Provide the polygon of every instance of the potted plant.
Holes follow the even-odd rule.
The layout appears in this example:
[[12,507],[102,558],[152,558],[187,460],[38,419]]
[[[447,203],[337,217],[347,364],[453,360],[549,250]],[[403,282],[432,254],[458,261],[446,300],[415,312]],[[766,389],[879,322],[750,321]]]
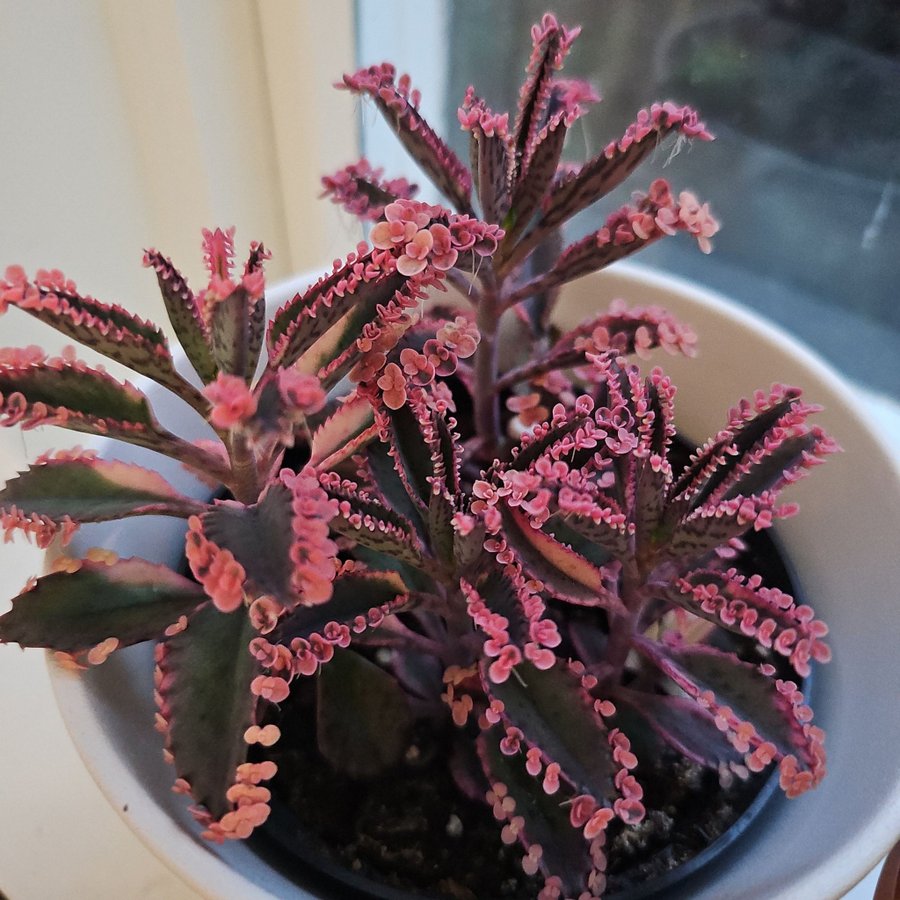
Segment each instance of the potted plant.
[[[797,389],[776,385],[737,403],[713,439],[678,456],[672,381],[658,368],[642,373],[629,357],[654,350],[692,354],[693,331],[657,305],[629,309],[619,302],[567,331],[557,327],[559,287],[682,230],[706,249],[718,226],[705,204],[659,180],[583,240],[563,249],[559,226],[619,184],[664,137],[709,139],[695,112],[666,102],[641,112],[624,136],[578,170],[559,163],[566,131],[594,98],[588,86],[556,76],[576,34],[548,15],[532,31],[534,50],[513,126],[469,91],[459,121],[471,133],[472,167],[465,167],[421,118],[410,82],[385,64],[344,78],[346,88],[370,96],[454,209],[417,202],[407,181],[386,181],[364,161],[325,180],[330,194],[373,224],[369,241],[266,319],[262,244],[235,270],[233,231],[203,232],[209,285],[195,294],[169,260],[155,250],[146,252],[194,379],[184,376],[158,328],[81,293],[59,272],[6,271],[0,302],[28,312],[155,383],[146,392],[66,356],[49,360],[35,350],[4,351],[0,365],[1,424],[61,426],[142,447],[187,468],[210,486],[200,495],[175,487],[169,474],[87,450],[44,456],[0,492],[4,528],[28,532],[42,546],[68,542],[81,525],[152,515],[186,520],[185,569],[104,546],[55,558],[47,575],[31,581],[0,620],[0,639],[53,650],[58,663],[73,670],[97,666],[124,647],[155,640],[153,696],[177,792],[191,795],[203,838],[216,843],[247,838],[270,819],[274,792],[311,813],[343,784],[345,798],[376,776],[411,777],[430,753],[462,805],[486,801],[516,875],[479,873],[476,883],[439,871],[423,889],[434,896],[592,897],[635,879],[646,857],[671,854],[682,809],[707,796],[700,828],[730,825],[721,807],[750,802],[733,786],[772,766],[789,798],[817,785],[825,773],[824,738],[797,682],[830,656],[823,623],[782,584],[766,584],[754,570],[752,535],[797,511],[780,493],[836,448]],[[177,396],[209,433],[165,427],[147,400]],[[442,303],[432,293],[449,285],[457,296]],[[444,840],[464,824],[454,810]],[[401,883],[396,864],[381,878]],[[382,856],[403,852],[383,843]]]

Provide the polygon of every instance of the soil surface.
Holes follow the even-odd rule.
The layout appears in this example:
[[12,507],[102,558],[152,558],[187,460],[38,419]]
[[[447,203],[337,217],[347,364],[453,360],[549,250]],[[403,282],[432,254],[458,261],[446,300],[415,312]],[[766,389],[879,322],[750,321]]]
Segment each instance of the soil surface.
[[[329,869],[341,868],[388,888],[418,896],[456,900],[534,900],[542,881],[524,875],[520,865],[522,849],[501,844],[498,827],[487,804],[463,797],[451,773],[450,736],[437,722],[419,721],[410,751],[400,764],[374,781],[357,781],[333,770],[315,748],[313,699],[297,689],[283,706],[279,721],[283,737],[266,755],[279,765],[273,784],[273,819],[264,832],[301,858]],[[634,773],[644,788],[647,817],[639,826],[627,828],[615,819],[609,830],[609,897],[657,877],[691,859],[727,831],[753,800],[766,781],[766,774],[722,789],[717,774],[688,762],[675,753],[642,763]],[[343,887],[334,896],[355,897]],[[396,896],[388,889],[381,896]]]

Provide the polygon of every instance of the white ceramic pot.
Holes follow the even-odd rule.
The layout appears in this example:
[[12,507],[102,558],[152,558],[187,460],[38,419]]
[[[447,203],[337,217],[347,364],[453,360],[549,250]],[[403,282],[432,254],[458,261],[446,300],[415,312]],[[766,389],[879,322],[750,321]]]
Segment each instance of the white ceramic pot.
[[[841,379],[801,345],[758,318],[695,286],[627,265],[570,285],[558,309],[561,324],[571,325],[620,296],[633,305],[660,304],[694,326],[700,337],[699,359],[657,358],[677,383],[676,422],[681,433],[699,442],[723,426],[726,412],[739,398],[778,381],[803,387],[808,398],[826,407],[819,419],[845,450],[790,491],[802,507],[800,515],[778,525],[778,535],[797,573],[804,598],[830,626],[834,661],[817,672],[813,699],[817,722],[826,730],[830,772],[819,789],[790,802],[779,795],[722,857],[666,897],[699,900],[821,900],[843,896],[888,850],[900,833],[900,720],[898,716],[897,585],[900,581],[897,541],[900,530],[900,468],[865,420],[864,405]],[[152,729],[152,648],[145,644],[115,654],[105,665],[79,676],[51,666],[52,679],[64,719],[85,762],[112,804],[149,847],[201,894],[221,900],[311,897],[266,865],[241,842],[218,848],[201,841],[183,799],[170,792],[174,771],[162,761],[162,741]],[[182,551],[183,522],[159,518],[82,529],[75,550],[98,544],[172,564]],[[106,443],[115,456],[157,466],[185,491],[192,479],[164,458],[123,445]],[[187,414],[179,401],[158,411],[164,424]],[[301,279],[280,286],[274,299],[280,303],[307,280]]]

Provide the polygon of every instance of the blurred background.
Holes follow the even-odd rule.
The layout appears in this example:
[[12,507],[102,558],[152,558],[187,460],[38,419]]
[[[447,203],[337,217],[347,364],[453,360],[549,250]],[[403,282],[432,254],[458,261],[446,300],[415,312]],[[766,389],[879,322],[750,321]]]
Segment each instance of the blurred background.
[[[319,197],[319,177],[365,154],[390,177],[415,172],[371,108],[330,87],[344,71],[390,58],[422,90],[424,115],[465,159],[469,153],[455,113],[470,82],[495,109],[514,109],[530,47],[529,28],[549,6],[565,24],[584,26],[565,71],[592,81],[605,99],[573,130],[566,153],[583,161],[620,135],[639,109],[666,98],[697,107],[718,141],[686,147],[673,161],[663,149],[610,199],[574,222],[571,238],[595,229],[609,211],[660,175],[708,200],[723,226],[709,258],[687,240],[661,241],[639,260],[718,290],[786,327],[874,397],[884,417],[896,416],[900,373],[900,3],[888,0],[505,0],[204,0],[0,0],[0,263],[62,269],[85,292],[164,323],[154,276],[140,266],[143,248],[154,246],[173,258],[195,285],[202,281],[201,227],[236,225],[238,253],[255,239],[272,248],[271,278],[327,268],[362,237],[356,225]],[[55,717],[42,657],[0,647],[0,763],[7,775],[0,791],[0,888],[13,900],[47,897],[172,898],[189,896],[118,821],[82,768]],[[0,482],[41,449],[75,442],[71,434],[0,431]],[[35,344],[56,351],[62,343],[47,329],[15,311],[0,319],[0,346]],[[0,547],[5,598],[40,567],[40,553],[22,544]]]

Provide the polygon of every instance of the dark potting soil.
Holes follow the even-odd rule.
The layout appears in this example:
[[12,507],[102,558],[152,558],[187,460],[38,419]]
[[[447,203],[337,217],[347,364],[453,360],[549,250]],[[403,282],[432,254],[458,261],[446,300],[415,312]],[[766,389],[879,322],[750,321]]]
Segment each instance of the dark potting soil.
[[[488,805],[462,795],[451,773],[450,734],[442,722],[420,721],[405,760],[374,780],[356,780],[334,770],[319,754],[315,743],[314,710],[311,697],[297,690],[284,705],[278,720],[283,733],[280,741],[266,753],[279,767],[272,785],[275,809],[273,827],[282,846],[296,840],[295,853],[327,869],[336,866],[380,885],[417,896],[455,900],[535,900],[541,881],[522,872],[520,846],[505,846]],[[721,788],[717,774],[691,763],[674,753],[640,763],[635,773],[645,790],[646,819],[637,827],[625,827],[616,820],[608,830],[608,897],[658,878],[697,855],[728,830],[752,802],[767,779],[765,774]],[[293,834],[283,833],[292,816],[296,820]],[[356,896],[345,889],[334,893],[341,898]]]

